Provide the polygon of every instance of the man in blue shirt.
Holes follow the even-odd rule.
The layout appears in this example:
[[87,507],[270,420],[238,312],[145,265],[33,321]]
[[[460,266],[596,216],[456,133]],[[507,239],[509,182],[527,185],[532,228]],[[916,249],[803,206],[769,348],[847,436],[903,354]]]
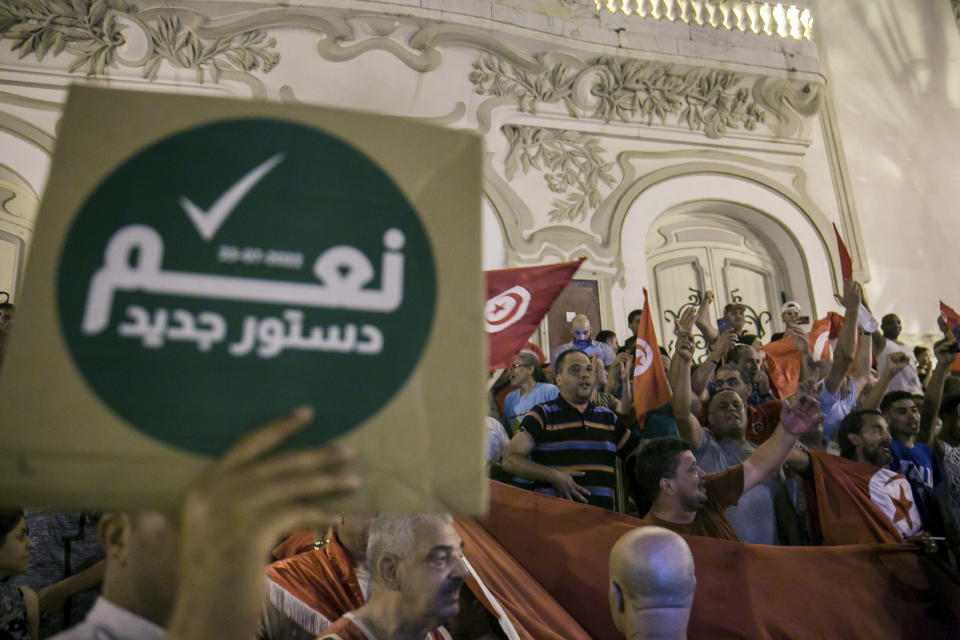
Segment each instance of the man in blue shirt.
[[890,445],[891,457],[889,468],[904,475],[910,483],[916,503],[926,530],[937,530],[936,521],[931,521],[932,515],[929,502],[934,486],[941,482],[941,475],[932,449],[928,444],[916,442],[920,426],[920,412],[910,391],[899,390],[888,392],[881,402],[880,409],[889,427],[893,439]]

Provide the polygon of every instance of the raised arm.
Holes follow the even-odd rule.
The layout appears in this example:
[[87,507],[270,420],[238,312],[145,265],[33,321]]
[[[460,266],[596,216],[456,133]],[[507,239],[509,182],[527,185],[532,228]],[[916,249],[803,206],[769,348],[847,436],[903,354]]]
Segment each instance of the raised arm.
[[696,417],[691,413],[692,393],[691,388],[690,371],[693,354],[693,337],[688,331],[678,335],[675,353],[671,363],[670,381],[673,392],[673,397],[671,404],[679,433],[681,437],[692,449],[696,450],[702,442],[703,430]]
[[851,374],[858,394],[865,388],[869,380],[873,352],[872,347],[872,341],[869,334],[861,333]]
[[860,284],[848,279],[844,284],[843,304],[845,309],[844,322],[835,350],[831,368],[824,381],[824,385],[830,395],[835,395],[840,388],[855,358],[858,330],[858,318],[861,301]]
[[708,345],[712,344],[718,339],[718,330],[713,325],[710,316],[711,305],[714,299],[714,292],[707,290],[704,294],[703,300],[699,308],[696,318],[696,325],[700,330]]
[[731,329],[722,333],[710,347],[706,360],[696,367],[692,374],[691,387],[694,394],[698,396],[707,388],[708,382],[712,380],[717,369],[736,340],[736,335]]
[[791,324],[786,327],[785,336],[789,338],[800,353],[801,359],[799,382],[802,382],[813,377],[815,363],[812,357],[811,349],[809,341],[809,336],[797,325]]
[[890,383],[895,376],[909,364],[909,357],[904,353],[898,351],[894,351],[887,354],[887,365],[877,382],[867,395],[863,400],[860,407],[862,409],[878,409]]
[[956,355],[955,347],[956,343],[952,338],[943,340],[935,345],[934,353],[937,363],[930,376],[921,406],[921,413],[919,431],[917,442],[924,443],[934,447],[935,442],[935,433],[934,429],[942,399],[945,381],[949,374],[949,369]]
[[762,444],[757,448],[743,464],[744,470],[744,493],[761,483],[787,461],[799,436],[811,429],[825,417],[819,410],[819,403],[811,397],[802,396],[792,405],[785,401],[781,415],[781,421],[774,433]]

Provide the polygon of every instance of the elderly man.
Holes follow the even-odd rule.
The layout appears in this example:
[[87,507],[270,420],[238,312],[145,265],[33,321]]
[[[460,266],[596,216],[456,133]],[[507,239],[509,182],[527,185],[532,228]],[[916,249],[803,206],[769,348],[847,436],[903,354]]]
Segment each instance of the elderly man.
[[[784,408],[781,424],[771,437],[740,463],[714,473],[705,473],[691,449],[691,445],[678,438],[662,438],[648,441],[637,459],[638,482],[654,505],[642,520],[643,524],[660,526],[681,534],[706,536],[737,541],[741,539],[727,518],[728,508],[736,505],[748,493],[776,472],[792,453],[796,439],[822,419],[816,400],[803,397],[796,405]],[[690,415],[687,422],[696,422]]]
[[[617,414],[628,417],[633,413],[631,385],[626,384],[616,412],[590,402],[596,382],[593,360],[581,350],[563,352],[556,364],[556,381],[560,396],[555,400],[535,406],[524,416],[503,457],[502,466],[507,473],[534,481],[536,491],[612,509],[614,504],[615,472],[616,455],[626,459],[639,451],[640,439]],[[627,380],[630,363],[622,366],[621,378]]]
[[437,640],[451,637],[441,625],[458,614],[460,589],[469,574],[462,551],[463,543],[453,526],[452,517],[445,515],[403,515],[381,514],[371,528],[367,554],[372,574],[373,586],[369,602],[355,611],[347,613],[321,636],[320,640],[422,640],[427,636]]
[[[86,640],[104,637],[113,640],[158,640],[164,636],[164,625],[172,624],[170,637],[216,639],[251,637],[263,599],[261,557],[283,530],[310,522],[327,524],[330,520],[320,506],[329,495],[359,487],[359,477],[343,474],[339,467],[353,457],[349,451],[335,447],[264,456],[312,421],[312,411],[303,408],[243,438],[205,473],[188,493],[179,514],[152,512],[107,512],[99,520],[99,537],[107,556],[101,596],[83,623],[54,637],[58,640]],[[170,620],[176,602],[177,617]]]
[[661,527],[648,526],[625,533],[615,544],[609,556],[609,605],[615,625],[629,640],[685,640],[696,583],[693,556],[685,541],[677,534]]
[[573,341],[561,345],[553,350],[551,360],[556,374],[559,357],[565,352],[572,350],[579,350],[591,356],[598,355],[601,359],[605,367],[609,367],[614,361],[616,354],[606,343],[591,339],[591,324],[586,315],[578,314],[572,319],[571,324],[573,335]]

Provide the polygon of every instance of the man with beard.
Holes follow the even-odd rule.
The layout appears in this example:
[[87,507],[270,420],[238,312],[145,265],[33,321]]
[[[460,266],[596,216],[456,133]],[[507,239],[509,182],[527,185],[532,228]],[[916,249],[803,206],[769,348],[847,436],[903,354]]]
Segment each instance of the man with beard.
[[751,391],[747,399],[747,404],[752,407],[775,399],[771,389],[769,377],[762,367],[762,361],[756,350],[748,344],[738,344],[731,349],[727,360],[745,371],[751,382]]
[[603,362],[604,366],[609,367],[614,361],[616,354],[606,343],[591,339],[591,326],[589,318],[585,315],[579,314],[572,319],[571,324],[573,335],[573,341],[561,345],[553,350],[551,360],[555,374],[558,368],[560,356],[565,352],[572,350],[580,350],[589,356],[598,355]]
[[441,625],[458,614],[460,589],[468,573],[463,554],[463,543],[453,526],[453,519],[447,515],[414,514],[408,515],[380,514],[371,528],[367,552],[373,583],[370,600],[362,607],[346,614],[326,631],[319,640],[422,640],[429,635],[433,640],[451,637]]
[[[615,473],[615,460],[618,455],[625,460],[639,451],[640,439],[617,414],[626,417],[632,415],[632,385],[625,383],[616,413],[590,402],[597,379],[593,361],[585,352],[575,350],[562,353],[556,364],[556,381],[560,394],[555,400],[534,406],[522,419],[519,429],[508,445],[502,461],[503,470],[511,475],[535,481],[535,491],[611,509],[614,505]],[[621,379],[629,380],[630,362],[621,364]]]
[[920,431],[920,413],[912,393],[908,391],[899,390],[888,392],[883,398],[880,409],[888,426],[893,439],[889,446],[891,459],[889,465],[890,469],[905,476],[910,484],[916,504],[925,527],[928,531],[939,530],[938,519],[931,508],[931,498],[933,487],[942,481],[939,466],[935,461],[933,448],[925,442],[917,442],[917,437]]
[[741,463],[718,472],[707,474],[698,464],[689,444],[678,438],[662,438],[648,441],[636,460],[639,484],[654,504],[641,522],[646,525],[656,525],[684,535],[700,535],[736,541],[740,539],[726,516],[727,507],[736,505],[741,497],[778,470],[790,454],[799,435],[813,427],[822,417],[815,399],[804,397],[793,406],[786,406],[782,414],[781,424],[772,436]]

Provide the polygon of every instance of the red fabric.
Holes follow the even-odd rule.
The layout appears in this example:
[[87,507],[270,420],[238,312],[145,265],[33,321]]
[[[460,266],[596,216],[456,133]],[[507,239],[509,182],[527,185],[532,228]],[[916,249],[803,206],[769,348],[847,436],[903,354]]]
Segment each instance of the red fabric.
[[958,325],[960,325],[960,314],[940,300],[940,312],[944,317],[947,323],[949,329],[952,329]]
[[485,309],[485,322],[489,346],[489,366],[494,369],[505,368],[510,365],[512,359],[523,347],[579,267],[583,259],[576,262],[563,263],[544,266],[486,271],[488,298]]
[[838,248],[839,257],[841,268],[842,277],[844,281],[852,279],[852,261],[849,253],[835,224],[832,225],[835,232]]
[[323,546],[273,563],[266,569],[266,577],[328,620],[337,621],[344,613],[357,609],[366,602],[354,571],[350,555],[332,536]]
[[789,396],[797,390],[800,376],[801,362],[801,355],[790,337],[786,337],[779,340],[766,344],[762,348],[766,355],[765,359],[770,383],[780,397]]
[[[939,567],[917,553],[913,545],[869,545],[805,548],[764,546],[685,535],[695,559],[697,586],[688,635],[691,640],[738,638],[749,640],[835,638],[894,640],[958,637],[956,603],[960,601],[960,589]],[[637,520],[611,511],[530,492],[493,482],[489,515],[479,524],[565,608],[593,638],[611,640],[624,637],[613,626],[607,605],[608,554],[616,539],[639,524]]]
[[[818,451],[810,451],[812,478],[807,478],[804,484],[811,535],[825,545],[840,545],[874,543],[898,543],[904,541],[901,532],[892,520],[873,502],[870,485],[872,479],[881,469],[873,465],[849,460]],[[891,504],[891,512],[897,520],[913,518],[919,527],[919,515],[912,503],[912,493],[905,478],[888,470],[882,470],[893,478],[903,479],[909,505],[907,513],[894,513]]]
[[633,379],[633,405],[639,420],[639,428],[643,429],[645,414],[664,406],[670,401],[670,392],[660,354],[657,338],[650,311],[647,291],[644,287],[644,302],[636,339],[634,372]]
[[294,532],[273,549],[272,554],[276,560],[281,560],[309,550],[313,548],[315,540],[315,533],[311,530],[299,530]]
[[[590,640],[590,636],[544,588],[472,518],[457,517],[454,524],[464,543],[465,553],[471,565],[483,583],[500,604],[522,640]],[[476,597],[496,616],[496,611],[491,606],[475,581],[471,579],[467,584]]]
[[[837,339],[843,327],[843,316],[834,312],[828,312],[827,316],[816,321],[812,326],[808,336],[812,351],[815,358],[820,359],[832,359],[832,354],[831,341]],[[818,352],[818,343],[821,345]]]

